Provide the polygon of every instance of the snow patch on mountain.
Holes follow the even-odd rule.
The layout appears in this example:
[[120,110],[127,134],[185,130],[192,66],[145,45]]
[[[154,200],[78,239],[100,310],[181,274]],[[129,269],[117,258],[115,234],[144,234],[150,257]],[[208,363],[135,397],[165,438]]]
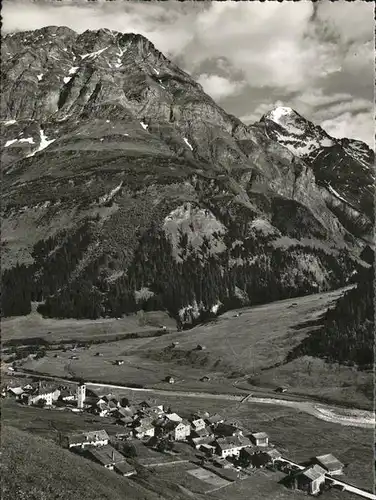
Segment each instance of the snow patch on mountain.
[[91,53],[83,54],[85,55],[80,55],[81,59],[83,60],[87,58],[94,58],[96,57],[102,53],[110,47],[106,47],[104,48],[99,50]]
[[64,77],[63,80],[65,84],[69,83],[71,81],[72,77]]
[[330,184],[328,184],[327,188],[334,196],[343,202],[347,204],[349,204],[347,200],[342,197]]
[[121,181],[119,185],[118,185],[108,193],[108,194],[101,197],[100,196],[99,203],[102,204],[103,204],[111,200],[115,195],[121,188],[123,184],[123,181]]
[[141,126],[145,129],[143,130],[147,130],[148,126],[147,124],[146,124],[142,121],[140,122]]
[[17,142],[21,142],[22,143],[26,142],[32,144],[34,144],[34,139],[31,137],[28,138],[16,139],[9,140],[6,142],[4,147],[8,147]]
[[41,73],[37,75],[38,82],[39,81],[41,81],[44,75],[45,74]]
[[184,141],[191,150],[193,151],[193,149],[192,145],[191,145],[186,137],[184,137]]
[[[267,134],[272,140],[276,140],[285,147],[292,153],[298,157],[305,158],[309,155],[311,158],[316,151],[333,146],[336,143],[323,130],[315,126],[305,119],[292,109],[287,107],[278,107],[266,114],[262,119],[266,122],[267,128]],[[271,125],[270,122],[274,123],[278,126]]]
[[303,126],[299,125],[297,122],[298,115],[292,108],[286,107],[277,107],[267,114],[265,117],[286,129],[290,133],[297,135],[303,135],[305,130]]
[[40,132],[40,142],[39,146],[37,150],[28,155],[28,157],[32,157],[33,156],[37,153],[43,150],[48,147],[51,143],[52,143],[57,139],[53,139],[49,140],[45,134],[43,129],[41,127]]
[[78,70],[79,68],[78,66],[74,66],[70,68],[68,74],[71,75],[75,74]]
[[9,120],[5,122],[4,125],[7,126],[17,123],[17,121],[15,120]]

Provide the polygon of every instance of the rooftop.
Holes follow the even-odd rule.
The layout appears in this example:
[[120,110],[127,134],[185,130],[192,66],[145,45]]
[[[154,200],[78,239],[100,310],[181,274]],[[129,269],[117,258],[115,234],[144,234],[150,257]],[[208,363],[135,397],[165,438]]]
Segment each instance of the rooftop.
[[120,463],[125,461],[125,457],[116,450],[116,449],[109,445],[105,445],[105,446],[97,448],[91,448],[87,451],[103,465],[108,465]]
[[268,435],[264,432],[255,432],[257,433],[253,433],[250,435],[256,439],[264,439],[268,438]]
[[321,477],[326,474],[326,472],[323,468],[318,465],[312,465],[301,471],[296,474],[299,475],[303,475],[312,481],[319,479]]
[[330,471],[333,470],[337,470],[343,468],[343,465],[334,455],[330,454],[324,454],[326,455],[317,456],[316,459],[317,461]]
[[117,463],[115,466],[115,470],[121,474],[125,475],[133,473],[137,472],[136,471],[136,469],[128,463],[125,461],[123,462]]
[[69,443],[72,444],[79,444],[87,442],[96,441],[100,441],[109,440],[109,436],[105,430],[97,430],[93,431],[88,431],[79,433],[75,433],[68,436]]
[[282,457],[282,454],[276,449],[272,449],[267,451],[266,450],[266,454],[270,456],[273,459],[277,459]]
[[218,445],[222,450],[225,449],[230,449],[235,448],[246,447],[250,445],[250,441],[246,438],[241,436],[228,436],[230,437],[219,438],[216,440]]

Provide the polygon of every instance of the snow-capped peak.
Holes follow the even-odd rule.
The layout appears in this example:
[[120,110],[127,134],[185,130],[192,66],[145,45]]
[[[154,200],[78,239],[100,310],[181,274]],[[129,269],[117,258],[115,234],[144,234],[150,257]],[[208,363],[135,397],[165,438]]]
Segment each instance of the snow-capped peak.
[[288,133],[296,135],[301,135],[305,133],[307,126],[307,121],[300,116],[296,111],[289,107],[276,107],[271,111],[264,116],[264,120],[265,119],[272,121],[285,129]]
[[295,115],[296,115],[296,113],[292,108],[288,107],[276,107],[271,111],[264,116],[277,123],[283,122],[283,118],[287,117],[291,117]]
[[334,141],[324,130],[307,120],[290,107],[277,107],[272,110],[263,116],[261,120],[265,123],[268,136],[277,141],[291,151],[295,155],[301,157],[306,157],[311,155],[323,148],[334,146]]

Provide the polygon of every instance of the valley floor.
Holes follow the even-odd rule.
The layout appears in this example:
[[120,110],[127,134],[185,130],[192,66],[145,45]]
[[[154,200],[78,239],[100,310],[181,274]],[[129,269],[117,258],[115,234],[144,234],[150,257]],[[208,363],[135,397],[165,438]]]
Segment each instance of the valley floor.
[[[286,362],[287,354],[306,337],[315,326],[315,322],[320,316],[346,289],[336,291],[280,301],[264,305],[226,312],[215,320],[188,330],[177,332],[173,321],[163,312],[147,313],[141,317],[135,315],[119,319],[91,321],[87,320],[58,320],[44,319],[35,312],[27,317],[5,319],[2,326],[3,343],[10,340],[21,343],[26,339],[40,337],[48,341],[46,356],[38,359],[25,359],[17,363],[18,369],[60,377],[81,377],[89,381],[148,388],[192,392],[253,394],[258,397],[277,397],[275,390],[280,386],[287,387],[282,399],[305,400],[361,408],[369,410],[373,408],[373,374],[351,367],[327,362],[321,359],[305,356]],[[162,335],[157,333],[161,325],[168,326],[168,332]],[[164,379],[170,376],[174,378],[175,384],[167,384]],[[82,342],[82,347],[74,347],[77,342]],[[114,364],[118,360],[122,365]]]

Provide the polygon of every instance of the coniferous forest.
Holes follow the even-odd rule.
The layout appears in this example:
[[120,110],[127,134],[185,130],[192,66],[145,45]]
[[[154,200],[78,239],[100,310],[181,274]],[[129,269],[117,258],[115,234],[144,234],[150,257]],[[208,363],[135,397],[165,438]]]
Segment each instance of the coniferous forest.
[[375,295],[374,270],[374,253],[369,251],[370,249],[366,247],[367,251],[363,258],[368,260],[371,265],[369,269],[359,268],[356,287],[346,292],[337,302],[335,307],[328,310],[324,317],[323,327],[315,331],[300,344],[290,355],[291,359],[305,354],[319,357],[344,364],[355,365],[361,368],[372,369],[374,361],[374,299]]

